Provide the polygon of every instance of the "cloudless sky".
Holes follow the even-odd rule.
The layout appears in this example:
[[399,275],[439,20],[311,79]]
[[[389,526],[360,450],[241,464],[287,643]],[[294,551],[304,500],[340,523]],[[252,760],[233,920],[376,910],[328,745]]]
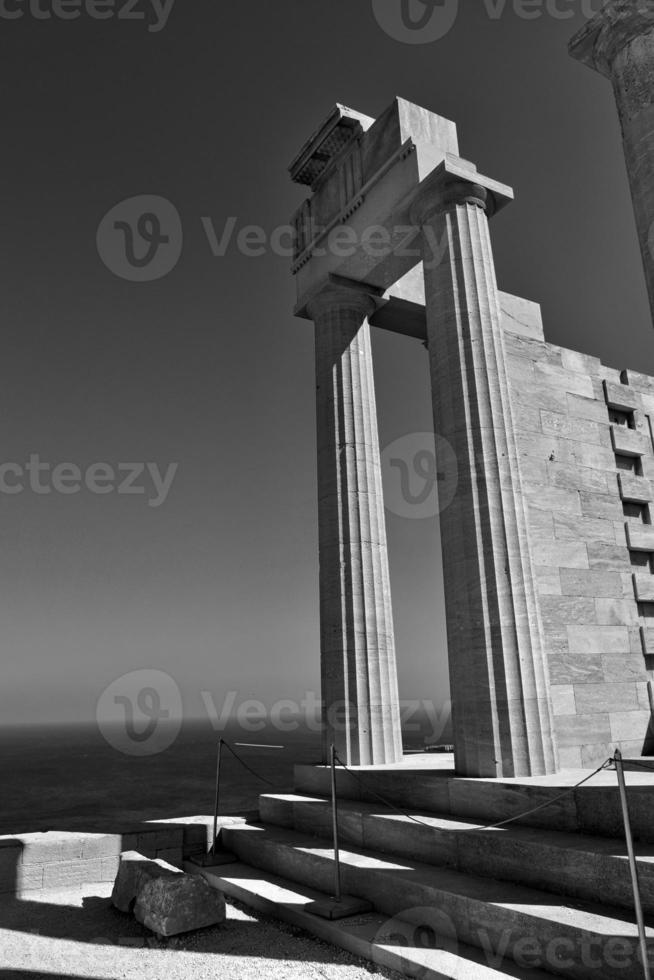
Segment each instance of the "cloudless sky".
[[[177,462],[180,469],[164,505],[149,508],[146,495],[0,495],[0,722],[91,719],[101,690],[125,672],[152,666],[177,679],[188,715],[202,715],[201,690],[210,691],[218,705],[229,690],[267,702],[317,689],[319,658],[313,354],[312,325],[293,318],[294,287],[287,259],[271,254],[252,259],[232,247],[222,259],[212,256],[201,219],[210,217],[219,233],[230,216],[270,231],[289,220],[305,193],[287,178],[291,158],[337,100],[374,117],[398,94],[458,122],[461,154],[516,190],[516,202],[491,225],[500,287],[542,303],[548,340],[600,356],[609,365],[654,373],[654,343],[612,93],[607,81],[568,58],[567,40],[582,23],[581,4],[559,2],[574,18],[521,19],[510,2],[494,19],[483,2],[465,2],[450,34],[433,44],[407,45],[388,36],[374,18],[370,0],[177,0],[165,29],[153,34],[142,21],[0,19],[2,133],[0,235],[2,357],[0,361],[0,460],[24,464],[32,453],[51,463]],[[446,699],[447,683],[437,522],[387,515],[402,697]],[[159,194],[176,205],[184,226],[184,249],[178,267],[158,282],[130,283],[114,275],[100,262],[95,243],[97,225],[114,204],[139,194]],[[382,445],[431,426],[426,353],[418,342],[376,333],[374,341]]]

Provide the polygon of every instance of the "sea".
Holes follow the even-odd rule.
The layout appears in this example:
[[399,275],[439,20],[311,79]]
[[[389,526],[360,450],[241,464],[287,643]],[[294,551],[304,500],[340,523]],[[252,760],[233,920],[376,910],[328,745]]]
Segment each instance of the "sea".
[[[187,720],[164,750],[145,749],[149,754],[134,755],[122,750],[119,740],[105,737],[96,724],[0,727],[0,834],[5,835],[52,830],[119,833],[142,821],[213,814],[218,740],[222,737],[240,758],[240,762],[224,745],[221,752],[219,813],[223,815],[256,809],[259,793],[292,791],[294,764],[318,764],[321,760],[320,733],[300,722],[294,731],[283,733],[271,726],[247,735],[237,723],[228,723],[218,732],[210,720]],[[405,737],[405,751],[423,747],[424,735],[414,730]]]

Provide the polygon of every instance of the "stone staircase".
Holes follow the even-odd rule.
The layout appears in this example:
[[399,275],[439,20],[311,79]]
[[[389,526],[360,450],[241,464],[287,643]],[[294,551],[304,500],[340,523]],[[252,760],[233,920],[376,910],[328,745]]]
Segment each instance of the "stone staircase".
[[[318,893],[332,893],[334,867],[331,840],[331,808],[327,795],[329,771],[321,767],[297,767],[295,794],[266,794],[260,797],[260,822],[227,827],[222,832],[222,842],[241,863],[203,873],[226,892],[304,926],[327,939],[409,975],[423,978],[543,977],[548,975],[599,980],[643,978],[626,849],[621,838],[615,774],[600,774],[598,785],[583,787],[525,818],[528,824],[515,822],[493,830],[484,827],[561,796],[561,782],[465,780],[427,772],[359,770],[364,782],[339,771],[339,821],[343,892],[370,901],[375,912],[339,924],[323,922],[305,910]],[[654,926],[654,780],[636,777],[629,791],[636,830],[637,852],[643,905],[649,926]],[[381,793],[412,816],[403,815],[361,796]],[[654,963],[654,928],[649,928],[650,956]],[[451,812],[457,798],[464,813]]]

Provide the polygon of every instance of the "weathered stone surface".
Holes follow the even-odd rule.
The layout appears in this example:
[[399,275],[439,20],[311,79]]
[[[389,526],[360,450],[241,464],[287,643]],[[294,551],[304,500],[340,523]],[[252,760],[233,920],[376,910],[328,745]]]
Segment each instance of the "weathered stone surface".
[[599,358],[591,355],[565,348],[559,348],[561,355],[561,360],[562,366],[568,370],[578,374],[594,376],[598,373],[601,367]]
[[619,520],[623,517],[623,513],[620,501],[615,493],[611,494],[600,494],[588,492],[580,488],[580,498],[582,513],[585,516],[607,520]]
[[636,683],[615,683],[610,685],[603,684],[595,685],[578,685],[574,687],[576,705],[580,713],[604,713],[637,710],[639,706]]
[[568,568],[561,568],[561,581],[562,595],[611,598],[622,594],[622,586],[619,574],[614,572],[594,570],[580,570]]
[[596,570],[618,571],[621,572],[630,566],[630,561],[628,549],[624,546],[608,544],[604,542],[593,541],[589,541],[587,545],[587,550],[590,568]]
[[534,564],[551,567],[558,566],[561,570],[578,569],[588,570],[588,554],[585,542],[571,542],[563,540],[542,544],[534,551]]
[[518,336],[536,340],[540,342],[544,341],[542,312],[540,304],[535,302],[500,291],[499,296],[502,313],[502,325],[504,330],[511,334],[517,334]]
[[615,705],[618,710],[610,711],[610,718],[611,738],[618,741],[623,740],[641,740],[641,752],[650,736],[652,724],[652,716],[649,709],[638,709],[638,704],[634,710],[619,710],[619,706]]
[[618,473],[618,480],[621,499],[626,502],[647,503],[654,500],[654,493],[651,482],[647,479],[643,477],[639,477],[626,472]]
[[558,716],[555,720],[557,737],[561,746],[575,746],[579,748],[584,744],[595,742],[609,741],[611,737],[611,730],[608,711],[601,713],[593,711],[593,713]]
[[[570,414],[579,418],[593,420],[608,425],[609,419],[607,407],[604,401],[591,397],[586,397],[582,395],[573,394],[568,391],[567,396],[567,407]],[[591,382],[591,394],[592,392],[592,380]]]
[[[619,543],[616,534],[616,521],[585,517],[576,517],[554,513],[555,539],[560,540],[567,539],[598,543],[614,544]],[[624,543],[624,527],[621,523],[620,528],[622,535],[622,543]]]
[[141,882],[134,908],[134,917],[142,924],[156,934],[167,937],[219,924],[225,920],[226,915],[224,895],[215,889],[200,875],[177,874],[149,877]]
[[[542,362],[539,358],[534,366],[534,376],[536,383],[540,386],[550,385],[552,389],[567,393],[572,393],[578,396],[593,399],[594,394],[592,381],[587,371],[579,372]],[[608,421],[604,414],[601,421]],[[568,404],[566,398],[564,403]]]
[[614,384],[606,380],[603,383],[607,406],[620,411],[632,411],[640,407],[638,395],[636,391],[630,386],[621,384]]
[[654,628],[648,627],[641,627],[641,640],[643,653],[650,656],[654,654]]
[[596,422],[581,419],[571,418],[564,414],[545,411],[541,411],[542,432],[561,436],[570,440],[599,445],[603,443],[600,428]]
[[[608,77],[612,82],[621,124],[624,151],[650,301],[654,313],[654,260],[651,247],[651,229],[654,223],[654,102],[651,95],[654,82],[654,19],[650,4],[626,3],[622,0],[609,0],[571,41],[570,50],[573,57]],[[629,384],[635,381],[629,372]]]
[[553,715],[574,715],[576,712],[576,706],[573,685],[552,685],[551,690],[553,710]]
[[627,599],[599,598],[594,601],[595,609],[595,620],[598,625],[632,625],[637,626],[639,622],[638,608],[631,597]]
[[162,860],[149,859],[137,851],[129,851],[121,854],[119,866],[111,897],[113,905],[121,911],[126,912],[131,911],[140,889],[145,882],[157,878],[172,878],[182,875],[181,871]]
[[631,523],[626,523],[625,528],[627,544],[630,550],[654,551],[654,526]]
[[629,635],[626,627],[600,626],[593,627],[583,626],[567,626],[568,636],[571,652],[583,654],[588,653],[623,653],[629,651]]
[[48,888],[77,886],[86,882],[102,881],[103,876],[102,859],[98,857],[90,860],[76,860],[43,864],[43,887]]
[[637,653],[613,654],[606,654],[601,656],[601,663],[604,680],[610,685],[621,682],[643,680],[645,676],[645,666],[639,641]]
[[642,456],[651,451],[651,440],[642,432],[619,425],[611,425],[610,429],[613,448],[616,453],[623,455]]
[[538,593],[543,596],[550,595],[561,595],[560,572],[558,568],[535,565],[534,570],[537,586]]
[[647,407],[654,403],[648,403],[648,398],[654,397],[654,377],[629,369],[623,371],[625,384],[637,391],[641,397],[641,402]]
[[634,574],[633,579],[635,596],[638,601],[645,602],[654,602],[654,575],[649,574]]
[[576,596],[555,596],[542,596],[540,600],[541,618],[545,629],[558,627],[561,623],[596,624],[596,614],[595,601],[591,598]]
[[[547,468],[548,478],[552,485],[575,490],[584,490],[592,493],[607,494],[609,489],[606,473],[598,470],[576,464],[549,462]],[[584,501],[582,497],[582,509],[584,513],[590,513],[583,507]],[[522,471],[524,476],[525,472],[523,467]]]
[[548,661],[552,685],[560,684],[565,685],[575,682],[592,683],[603,683],[604,679],[601,654],[585,654],[581,657],[575,652],[556,650],[549,650]]

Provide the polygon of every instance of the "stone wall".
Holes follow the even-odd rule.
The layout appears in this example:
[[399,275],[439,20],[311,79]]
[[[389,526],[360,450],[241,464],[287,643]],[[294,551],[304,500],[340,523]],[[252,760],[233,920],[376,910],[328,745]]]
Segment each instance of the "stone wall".
[[[207,815],[184,818],[152,821],[128,826],[120,833],[88,833],[56,830],[39,833],[0,835],[0,895],[24,896],[43,890],[115,881],[121,851],[135,850],[149,858],[159,858],[181,868],[185,860],[206,854],[210,847],[213,830],[213,819]],[[253,812],[242,816],[218,817],[218,827],[230,826],[259,816]]]
[[561,767],[595,767],[619,748],[627,755],[654,754],[654,727],[648,684],[654,677],[654,476],[654,379],[631,371],[621,372],[604,367],[599,359],[549,344],[544,340],[538,307],[515,299],[515,316],[511,310],[511,298],[502,294],[506,354],[524,493],[527,497],[532,555],[537,579],[541,619],[548,661],[556,736]]

